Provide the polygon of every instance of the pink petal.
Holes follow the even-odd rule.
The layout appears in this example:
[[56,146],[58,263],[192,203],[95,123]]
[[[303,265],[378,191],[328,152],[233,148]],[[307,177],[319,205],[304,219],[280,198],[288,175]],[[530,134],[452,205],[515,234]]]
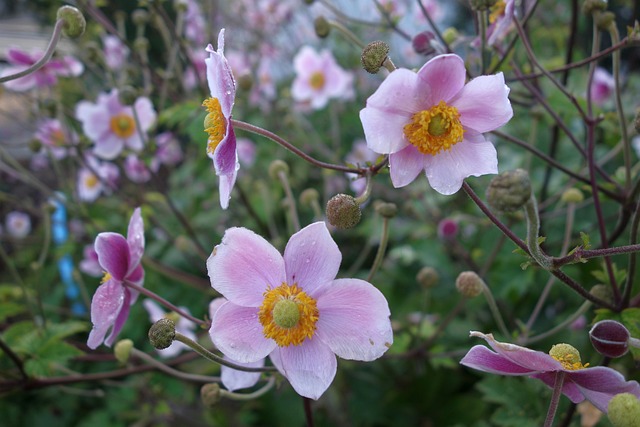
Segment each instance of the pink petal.
[[236,90],[235,81],[230,67],[227,60],[224,55],[224,29],[221,29],[218,38],[218,48],[215,52],[210,44],[206,49],[210,54],[209,58],[205,59],[207,80],[212,98],[217,98],[220,102],[222,114],[227,118],[230,117],[235,98]]
[[390,173],[393,186],[396,188],[404,187],[414,181],[417,176],[425,167],[425,155],[421,153],[412,145],[410,145],[395,153],[389,154]]
[[134,210],[129,223],[127,235],[127,240],[129,248],[130,258],[130,269],[129,274],[139,264],[143,255],[145,246],[144,227],[140,206]]
[[207,269],[213,288],[219,292],[230,301],[241,306],[258,307],[262,304],[264,292],[270,287],[277,287],[285,281],[285,266],[283,258],[277,250],[262,237],[245,228],[231,228],[226,231],[220,244],[215,247],[207,262]]
[[631,393],[640,399],[640,385],[635,381],[626,381],[623,375],[613,369],[606,367],[593,367],[567,372],[568,377],[579,389],[586,398],[599,409],[606,413],[609,402],[614,395],[621,393]]
[[[582,402],[585,398],[583,394],[577,386],[571,381],[569,377],[565,377],[564,383],[563,384],[562,393],[568,397],[573,403],[578,403]],[[553,389],[556,379],[558,372],[544,372],[532,375],[531,377],[538,379],[544,382],[549,388]]]
[[221,175],[219,178],[219,190],[221,209],[228,209],[229,201],[231,196],[231,192],[234,186],[236,180],[237,174],[237,170],[234,170],[231,174],[227,175]]
[[258,309],[253,307],[241,307],[231,302],[227,302],[218,308],[212,320],[211,328],[209,332],[213,343],[220,351],[233,360],[243,363],[252,363],[264,358],[276,348],[276,342],[263,336],[263,328],[258,319]]
[[[10,90],[15,91],[26,91],[31,89],[38,84],[35,73],[33,73],[16,79],[7,81],[3,83],[3,86]],[[22,71],[28,67],[22,66],[10,66],[5,68],[4,68],[0,76],[5,77]]]
[[435,57],[426,63],[417,73],[419,80],[417,88],[417,92],[422,98],[422,102],[420,107],[417,111],[428,109],[437,104],[442,100],[449,103],[449,100],[461,91],[464,86],[466,75],[466,71],[464,61],[458,56],[454,54],[446,54]]
[[144,97],[140,97],[135,100],[134,107],[140,127],[143,132],[147,132],[155,123],[157,115],[152,103],[148,98]]
[[313,72],[322,70],[321,57],[312,47],[305,45],[300,50],[293,60],[293,64],[296,74],[304,78],[310,76]]
[[128,271],[130,263],[130,257],[129,246],[126,239],[122,235],[111,232],[104,232],[99,234],[96,238],[94,246],[97,254],[100,266],[115,279],[120,281],[124,280]]
[[503,375],[516,376],[531,375],[538,372],[519,365],[504,357],[492,351],[484,345],[477,345],[472,347],[460,362],[462,365],[485,372]]
[[111,279],[98,287],[92,299],[91,306],[91,319],[93,326],[88,338],[87,344],[89,348],[94,349],[98,347],[103,341],[108,329],[113,326],[119,313],[123,306],[125,298],[124,288],[117,280]]
[[432,188],[443,195],[450,195],[456,193],[461,187],[463,181],[466,177],[497,173],[497,153],[492,143],[485,140],[483,136],[468,130],[463,141],[453,146],[448,150],[440,152],[434,156],[426,155],[424,157],[426,175]]
[[293,235],[287,244],[284,253],[284,258],[286,274],[286,280],[289,285],[298,284],[306,293],[311,294],[322,285],[327,284],[333,280],[337,274],[341,261],[341,254],[337,245],[332,238],[324,222],[317,222],[307,226]]
[[286,377],[296,392],[302,396],[317,400],[324,392],[329,387],[335,376],[337,368],[337,362],[335,356],[329,347],[324,344],[320,339],[307,339],[301,346],[291,346],[279,348],[274,353],[279,352],[281,367]]
[[106,160],[113,160],[119,155],[122,150],[124,145],[124,141],[122,139],[111,133],[108,133],[102,137],[96,139],[96,144],[93,149],[93,152],[96,156]]
[[[260,379],[261,373],[259,372],[251,372],[241,371],[222,365],[221,368],[221,380],[226,389],[230,391],[253,387]],[[241,364],[242,366],[251,367],[263,367],[265,359],[264,358],[254,362]],[[225,356],[224,359],[237,364],[239,363]]]
[[317,295],[317,307],[319,311],[319,318],[317,324],[317,337],[337,355],[345,359],[367,361],[371,361],[376,359],[386,352],[393,342],[393,334],[389,318],[390,312],[386,299],[381,292],[368,282],[358,279],[338,279],[320,290],[321,294]]
[[227,128],[227,133],[216,148],[213,156],[213,160],[217,175],[229,175],[235,172],[239,166],[238,163],[236,145],[236,138],[233,126],[229,125]]
[[562,365],[548,354],[509,343],[502,343],[495,340],[492,334],[483,334],[479,332],[472,331],[470,335],[482,338],[499,354],[508,359],[512,362],[526,369],[539,372],[550,371],[557,371],[563,369]]
[[32,65],[43,56],[43,52],[39,52],[36,54],[32,55],[22,50],[15,48],[9,48],[7,52],[7,59],[9,63],[17,65],[26,65],[26,67],[22,67],[22,69],[27,68]]
[[488,132],[496,129],[507,123],[513,115],[513,111],[508,96],[510,89],[504,82],[504,77],[502,73],[488,76],[479,76],[471,81],[451,100],[450,105],[457,108],[460,115],[460,120],[463,126],[480,133]]
[[123,293],[124,297],[121,308],[118,313],[114,322],[113,327],[110,334],[105,341],[105,346],[111,347],[115,340],[117,336],[120,332],[129,315],[131,303],[131,298],[130,291],[122,286],[124,292]]

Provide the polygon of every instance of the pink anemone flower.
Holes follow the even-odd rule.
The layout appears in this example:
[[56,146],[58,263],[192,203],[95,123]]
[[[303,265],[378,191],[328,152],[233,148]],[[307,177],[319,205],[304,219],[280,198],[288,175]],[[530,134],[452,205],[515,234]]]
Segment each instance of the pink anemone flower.
[[[130,307],[138,297],[138,292],[126,286],[125,281],[142,287],[144,279],[144,271],[141,265],[141,261],[145,245],[143,221],[140,208],[136,208],[131,217],[126,238],[120,234],[111,232],[100,233],[95,240],[95,250],[98,256],[98,261],[105,274],[101,284],[96,290],[91,303],[91,319],[93,326],[88,338],[87,344],[89,348],[94,349],[103,343],[110,347],[121,330],[129,314]],[[111,329],[109,336],[105,339],[107,332]]]
[[213,287],[229,301],[219,307],[213,318],[210,333],[213,343],[228,357],[241,363],[252,363],[269,356],[275,366],[289,381],[297,394],[317,400],[331,384],[337,369],[336,355],[349,360],[371,361],[380,357],[391,345],[393,338],[387,302],[381,292],[368,282],[358,279],[335,279],[340,266],[341,255],[324,222],[316,222],[295,233],[290,239],[282,255],[262,237],[244,228],[232,228],[227,230],[220,245],[216,246],[207,262],[208,273]]
[[445,54],[431,59],[416,73],[406,69],[398,69],[391,73],[368,99],[360,115],[368,147],[375,152],[389,155],[391,180],[395,188],[409,185],[423,169],[432,188],[442,194],[449,195],[458,191],[466,177],[497,173],[497,153],[492,143],[482,135],[503,125],[514,115],[508,97],[509,89],[505,84],[503,74],[477,77],[465,85],[466,72],[463,60],[455,54]]
[[552,347],[551,355],[512,344],[497,342],[492,335],[473,331],[470,335],[485,339],[495,352],[482,345],[474,346],[459,363],[471,368],[486,372],[510,376],[528,376],[539,379],[553,389],[558,373],[564,373],[564,381],[562,385],[562,392],[574,403],[579,403],[586,399],[601,411],[606,413],[609,402],[617,393],[630,393],[640,398],[640,385],[635,381],[627,381],[619,372],[607,367],[594,367],[588,368],[581,363],[579,355],[573,347],[563,344],[554,347],[564,346],[570,351],[560,351],[555,354]]
[[[57,77],[72,77],[79,76],[84,70],[83,64],[72,56],[66,56],[62,58],[52,59],[39,69],[23,77],[5,82],[4,86],[8,89],[15,91],[26,91],[35,88],[41,88],[57,84]],[[1,74],[2,77],[18,73],[28,68],[37,62],[43,56],[44,52],[38,52],[31,54],[16,48],[10,48],[7,53],[7,60],[10,65],[3,70]]]
[[205,131],[209,135],[207,143],[207,155],[212,158],[216,174],[219,178],[220,205],[225,210],[228,206],[231,192],[236,180],[239,164],[236,147],[236,137],[231,121],[231,114],[235,100],[236,84],[228,62],[224,55],[224,28],[219,32],[217,51],[209,44],[206,49],[211,55],[205,60],[207,69],[207,78],[211,95],[203,104],[206,108],[208,113],[204,120]]

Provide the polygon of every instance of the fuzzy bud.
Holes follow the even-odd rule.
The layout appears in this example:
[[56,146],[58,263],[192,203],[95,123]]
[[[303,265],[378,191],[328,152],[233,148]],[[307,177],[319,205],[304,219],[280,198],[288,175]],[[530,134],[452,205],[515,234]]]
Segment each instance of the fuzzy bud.
[[360,206],[354,197],[344,194],[337,194],[327,202],[326,213],[329,223],[334,226],[343,229],[348,229],[352,228],[360,222],[361,216]]
[[312,206],[313,203],[318,201],[320,197],[320,196],[317,190],[313,188],[308,188],[304,190],[300,193],[299,199],[301,204],[307,206]]
[[331,28],[331,27],[327,19],[322,16],[318,16],[314,21],[314,27],[316,34],[319,38],[325,38],[329,35]]
[[289,175],[289,167],[287,163],[279,159],[275,159],[277,160],[272,161],[269,167],[268,172],[270,177],[275,180],[278,180],[280,173],[284,173],[285,175]]
[[613,304],[613,294],[611,289],[609,286],[602,284],[597,284],[590,289],[590,294],[606,302]]
[[164,349],[169,347],[172,343],[175,337],[176,332],[175,329],[175,322],[166,318],[162,318],[155,323],[150,329],[148,333],[149,340],[154,348],[159,349]]
[[115,358],[122,364],[126,364],[130,356],[131,351],[133,347],[133,341],[129,339],[120,340],[115,344],[114,351]]
[[597,13],[594,17],[596,24],[599,29],[603,31],[608,31],[615,23],[615,14],[612,12],[606,11],[608,12]]
[[614,358],[620,357],[627,353],[629,349],[628,342],[630,337],[630,333],[624,325],[614,320],[603,320],[596,323],[590,330],[589,335],[592,344],[599,353],[607,357]]
[[390,49],[388,44],[382,41],[375,41],[368,44],[363,50],[361,57],[361,63],[366,71],[372,74],[376,74],[382,66],[387,58]]
[[149,20],[149,13],[146,9],[138,8],[133,11],[131,15],[131,19],[136,26],[141,26],[146,24]]
[[396,204],[384,202],[380,202],[375,205],[375,209],[377,213],[381,215],[382,217],[390,219],[396,216],[398,209]]
[[459,274],[456,280],[455,285],[458,291],[463,297],[468,298],[473,298],[479,295],[483,292],[484,287],[486,286],[484,282],[475,272],[471,271],[467,271]]
[[118,98],[121,104],[125,106],[132,106],[135,102],[138,97],[138,91],[134,87],[127,85],[118,90]]
[[564,343],[553,345],[549,352],[549,355],[561,363],[565,369],[575,370],[576,369],[580,369],[585,367],[581,362],[581,358],[579,353],[577,349],[571,345]]
[[610,401],[608,405],[607,414],[614,427],[637,427],[640,419],[640,400],[634,395],[630,393],[622,393],[614,396]]
[[522,169],[516,169],[511,171],[507,171],[500,174],[492,179],[486,191],[487,201],[492,208],[500,212],[515,212],[524,206],[530,198],[532,193],[530,178],[528,172]]
[[57,12],[57,19],[60,20],[60,19],[64,20],[63,29],[63,34],[70,38],[76,38],[82,35],[86,28],[86,21],[82,13],[77,8],[70,6],[61,6]]
[[426,289],[430,289],[436,286],[439,281],[439,275],[436,269],[430,266],[426,266],[421,268],[417,274],[416,277],[417,282]]
[[221,391],[220,386],[216,383],[209,383],[202,386],[200,393],[201,399],[203,403],[206,407],[212,407],[216,405],[220,401],[221,397]]
[[567,203],[579,203],[583,201],[584,197],[582,193],[579,189],[575,188],[571,188],[569,189],[568,189],[564,192],[563,193],[561,197],[562,202]]
[[591,14],[597,11],[605,11],[607,8],[607,0],[585,0],[583,4],[582,9],[585,14]]

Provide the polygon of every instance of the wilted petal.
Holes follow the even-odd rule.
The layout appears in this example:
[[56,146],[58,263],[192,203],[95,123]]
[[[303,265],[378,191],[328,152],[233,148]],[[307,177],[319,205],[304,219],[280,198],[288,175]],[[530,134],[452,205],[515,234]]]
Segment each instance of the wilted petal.
[[278,348],[281,366],[282,370],[296,392],[302,396],[317,400],[331,384],[336,373],[337,367],[336,357],[329,347],[324,344],[321,339],[307,339],[301,346],[293,346]]

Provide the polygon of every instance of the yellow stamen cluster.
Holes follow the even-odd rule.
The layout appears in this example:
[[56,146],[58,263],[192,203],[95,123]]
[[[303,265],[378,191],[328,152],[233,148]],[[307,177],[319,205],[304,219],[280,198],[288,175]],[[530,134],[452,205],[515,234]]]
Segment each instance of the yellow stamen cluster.
[[110,273],[106,272],[105,271],[103,278],[101,280],[101,284],[103,284],[110,280],[112,277]]
[[222,112],[220,102],[217,98],[207,98],[202,105],[206,108],[208,113],[204,120],[204,131],[209,134],[207,145],[207,153],[213,155],[215,150],[226,134],[227,122]]
[[52,132],[51,136],[51,140],[52,140],[54,146],[58,146],[58,147],[66,145],[65,144],[65,139],[66,139],[64,134],[61,129],[57,129]]
[[133,117],[127,114],[121,113],[114,116],[110,118],[110,128],[118,137],[123,138],[127,138],[133,135],[136,129],[135,121]]
[[264,294],[264,300],[258,311],[258,318],[263,327],[263,333],[266,338],[273,339],[281,347],[292,345],[300,345],[308,338],[313,337],[319,316],[316,301],[295,284],[291,286],[283,282],[280,286],[268,289]]
[[325,84],[325,77],[323,73],[319,71],[316,71],[310,76],[309,81],[310,86],[315,90],[319,90],[323,88]]
[[559,362],[560,362],[564,369],[569,370],[577,370],[585,368],[589,366],[589,363],[582,365],[580,355],[577,349],[572,346],[568,344],[563,344],[553,345],[550,351],[549,350],[549,355]]
[[460,121],[460,115],[455,107],[450,106],[441,100],[438,104],[427,110],[420,111],[414,114],[410,123],[404,126],[403,131],[407,140],[413,145],[423,154],[435,155],[444,150],[448,150],[454,145],[462,141],[463,139],[464,130]]
[[506,4],[507,3],[503,0],[498,0],[490,9],[491,11],[489,17],[489,22],[492,24],[499,18],[505,14]]
[[99,183],[99,179],[98,178],[95,174],[91,173],[85,177],[84,182],[87,188],[93,188]]

